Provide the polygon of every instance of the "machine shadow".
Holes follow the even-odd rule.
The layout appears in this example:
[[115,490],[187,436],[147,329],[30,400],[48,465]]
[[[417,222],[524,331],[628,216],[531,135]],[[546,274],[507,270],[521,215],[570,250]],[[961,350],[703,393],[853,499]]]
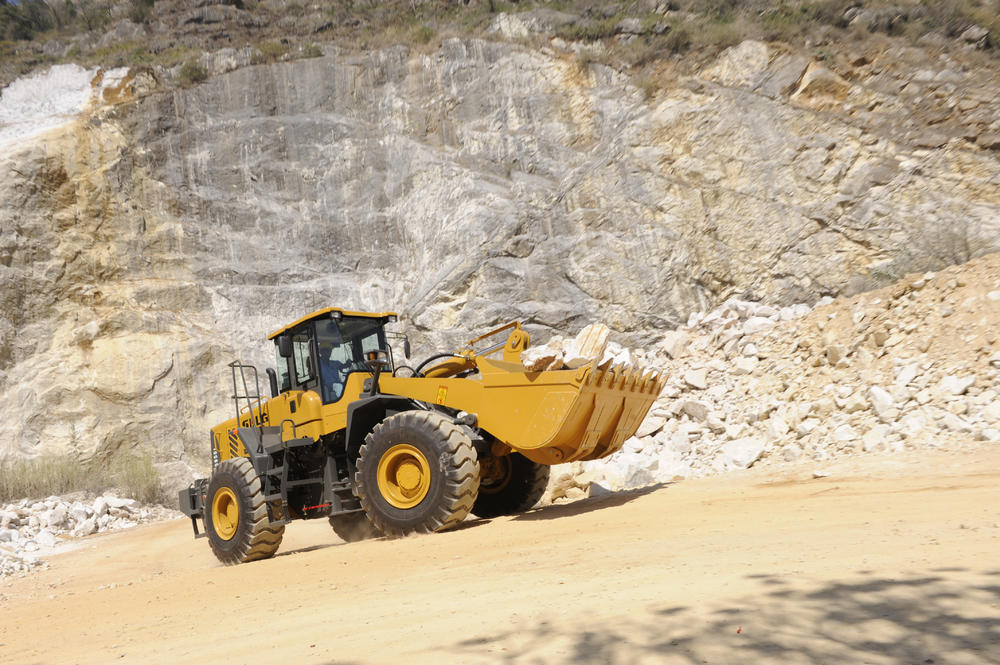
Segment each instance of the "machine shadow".
[[566,504],[553,504],[535,509],[518,515],[512,518],[516,521],[526,521],[555,519],[584,514],[597,510],[620,506],[670,485],[670,483],[660,483],[638,489],[615,492],[595,497],[584,498]]
[[451,645],[441,662],[526,665],[530,663],[612,665],[639,663],[674,663],[685,665],[708,663],[777,663],[797,665],[874,662],[883,665],[909,665],[959,663],[963,665],[996,665],[1000,658],[1000,585],[995,574],[960,572],[893,577],[859,577],[819,584],[776,576],[756,576],[761,590],[732,603],[686,607],[641,608],[609,621],[606,617],[555,625],[543,622],[531,629],[520,628],[468,638]]

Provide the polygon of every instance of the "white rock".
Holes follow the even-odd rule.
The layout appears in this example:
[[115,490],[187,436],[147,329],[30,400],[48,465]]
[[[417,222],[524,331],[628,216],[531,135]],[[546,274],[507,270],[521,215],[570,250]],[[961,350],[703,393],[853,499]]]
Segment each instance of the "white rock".
[[132,511],[137,508],[138,502],[133,499],[113,497],[105,497],[109,508],[122,509],[128,511]]
[[743,469],[748,468],[759,459],[765,449],[765,444],[763,440],[753,437],[748,437],[726,442],[720,449],[721,460],[725,468],[732,469]]
[[70,508],[69,513],[70,519],[75,523],[85,520],[88,516],[88,510],[80,501],[75,501]]
[[689,477],[691,474],[691,469],[690,464],[674,451],[665,450],[658,456],[656,473],[654,475],[656,481],[661,482],[670,482]]
[[972,425],[967,421],[952,413],[946,411],[941,413],[940,421],[943,427],[951,431],[956,432],[968,433],[973,431]]
[[716,413],[710,412],[704,422],[707,427],[711,430],[713,434],[720,435],[726,431],[726,424]]
[[553,344],[551,340],[548,344],[536,347],[530,347],[521,353],[520,357],[523,367],[529,371],[543,371],[551,369],[559,369],[562,364],[562,350],[560,344]]
[[786,421],[778,414],[772,414],[768,420],[765,429],[766,436],[769,442],[776,442],[782,439],[789,431],[789,427]]
[[707,387],[707,371],[703,369],[690,369],[686,371],[683,376],[684,383],[693,388],[702,390]]
[[666,421],[666,418],[650,412],[642,422],[636,432],[635,436],[641,438],[653,435],[662,428]]
[[796,433],[800,438],[806,436],[815,430],[822,422],[816,418],[808,418],[801,421],[796,425]]
[[926,417],[921,412],[915,412],[905,415],[900,422],[900,430],[906,437],[915,437],[925,430],[927,423]]
[[772,319],[759,316],[751,316],[743,325],[743,333],[746,335],[750,335],[760,333],[769,330],[774,327],[775,323]]
[[870,452],[879,450],[884,444],[889,432],[888,428],[884,425],[877,425],[866,432],[862,437],[862,447],[865,452]]
[[758,317],[771,319],[779,315],[779,310],[769,305],[763,304],[758,304],[755,308],[753,313],[755,317]]
[[95,533],[97,530],[97,526],[95,517],[90,517],[77,524],[76,528],[73,531],[73,536],[80,537]]
[[687,415],[691,418],[700,422],[705,421],[709,415],[710,409],[708,405],[703,402],[692,400],[683,400],[679,405],[679,411]]
[[660,347],[673,359],[679,358],[683,354],[688,342],[688,336],[686,332],[680,329],[665,332]]
[[48,527],[57,529],[64,525],[67,515],[67,511],[63,508],[57,507],[48,511],[42,515],[41,519],[44,525]]
[[873,411],[880,417],[884,417],[890,415],[894,412],[898,415],[892,395],[882,388],[878,386],[871,386],[868,391],[868,398],[871,404]]
[[742,375],[751,374],[756,368],[759,362],[756,357],[738,357],[733,364],[733,374],[738,375]]
[[858,438],[858,435],[854,428],[849,424],[845,423],[835,428],[832,434],[835,441],[843,443],[854,441]]
[[828,363],[833,366],[838,365],[841,361],[846,359],[848,352],[847,348],[842,345],[832,344],[826,348],[825,353]]
[[622,447],[623,450],[634,452],[641,452],[645,446],[643,439],[633,436],[626,440]]
[[619,473],[622,489],[633,489],[647,486],[656,482],[654,474],[655,466],[639,455],[619,453],[615,456],[620,458],[614,463]]
[[99,517],[106,514],[108,510],[108,503],[106,498],[104,496],[95,498],[93,504],[92,509],[94,514]]
[[840,406],[843,411],[850,414],[859,412],[868,409],[869,407],[868,401],[863,398],[859,393],[853,393],[843,400]]
[[609,338],[610,332],[607,326],[601,323],[594,323],[583,328],[574,339],[565,346],[563,361],[565,366],[571,369],[576,369],[590,363],[595,359],[602,357]]
[[789,463],[797,460],[802,456],[802,449],[798,446],[793,444],[789,444],[782,447],[781,452],[782,458]]
[[975,383],[975,376],[958,377],[954,375],[947,375],[939,382],[939,389],[946,394],[957,395],[965,394],[970,387]]
[[48,530],[44,529],[35,534],[34,541],[41,546],[50,548],[55,546],[57,542],[56,536]]
[[620,365],[633,365],[633,359],[632,354],[629,350],[611,342],[609,342],[599,363],[601,365],[609,363],[615,366]]
[[692,447],[689,430],[685,427],[679,427],[677,431],[673,432],[667,440],[667,447],[673,452],[681,455],[691,453]]

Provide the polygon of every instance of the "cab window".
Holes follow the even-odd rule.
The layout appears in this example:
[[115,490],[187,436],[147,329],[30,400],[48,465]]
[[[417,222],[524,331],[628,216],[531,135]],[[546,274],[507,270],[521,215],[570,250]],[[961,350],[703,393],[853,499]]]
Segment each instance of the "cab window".
[[296,384],[301,386],[314,378],[313,374],[314,360],[312,356],[312,348],[310,336],[307,329],[293,334],[292,340],[293,354],[293,361]]
[[279,388],[279,392],[284,392],[291,389],[291,384],[288,359],[281,356],[276,342],[275,346],[276,364],[276,368]]
[[316,322],[316,338],[319,357],[323,399],[324,403],[337,402],[343,397],[348,375],[354,372],[370,372],[364,361],[364,352],[386,347],[381,320],[361,317],[344,317],[339,320],[327,319]]

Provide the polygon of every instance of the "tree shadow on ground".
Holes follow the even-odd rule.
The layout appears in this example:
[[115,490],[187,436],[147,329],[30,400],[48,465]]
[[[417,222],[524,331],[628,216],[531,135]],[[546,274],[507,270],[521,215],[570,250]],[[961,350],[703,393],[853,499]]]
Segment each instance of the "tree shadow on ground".
[[712,606],[641,608],[610,621],[583,612],[565,626],[546,623],[459,642],[450,649],[458,663],[562,663],[611,665],[641,663],[722,664],[739,663],[918,665],[995,665],[1000,662],[1000,586],[995,573],[973,573],[952,569],[947,575],[940,573],[889,578],[868,576],[816,585],[775,576],[754,576],[761,590],[734,603]]
[[553,504],[535,509],[515,516],[514,521],[527,521],[565,518],[569,516],[585,514],[592,511],[620,506],[665,487],[670,483],[661,483],[638,489],[615,492],[595,497],[586,498],[563,504]]

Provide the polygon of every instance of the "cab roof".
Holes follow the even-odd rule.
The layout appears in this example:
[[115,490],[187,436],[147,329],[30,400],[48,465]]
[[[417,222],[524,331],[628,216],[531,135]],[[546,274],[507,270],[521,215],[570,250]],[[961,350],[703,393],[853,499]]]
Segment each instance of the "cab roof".
[[385,321],[395,321],[398,316],[396,312],[366,312],[347,310],[335,307],[328,307],[313,312],[291,323],[270,334],[267,339],[272,339],[302,324],[315,319],[325,318],[330,313],[337,312],[344,316],[360,317],[378,319]]

